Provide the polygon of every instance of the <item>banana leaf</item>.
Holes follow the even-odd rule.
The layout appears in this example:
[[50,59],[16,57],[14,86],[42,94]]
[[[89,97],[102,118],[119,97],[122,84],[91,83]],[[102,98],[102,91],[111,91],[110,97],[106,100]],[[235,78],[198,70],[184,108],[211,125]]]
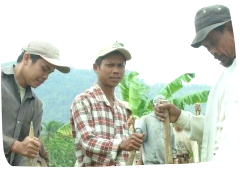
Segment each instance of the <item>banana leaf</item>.
[[134,116],[141,117],[144,112],[148,111],[149,106],[148,102],[148,98],[147,95],[149,91],[149,87],[137,77],[139,75],[138,72],[132,71],[127,76],[126,74],[121,82],[120,81],[119,88],[122,99],[123,100],[129,102],[129,104]]
[[205,91],[196,92],[198,93],[190,94],[185,96],[172,99],[169,100],[169,102],[175,104],[178,108],[183,109],[184,109],[184,108],[186,104],[188,105],[192,105],[196,103],[203,103],[207,102],[208,97],[210,90],[203,90]]
[[72,133],[70,123],[67,123],[65,124],[58,129],[57,132],[59,134],[63,136],[70,136],[68,137],[72,136]]
[[186,73],[182,75],[175,79],[164,87],[160,92],[160,94],[166,97],[166,99],[168,99],[172,97],[172,95],[183,87],[183,82],[189,83],[194,77],[195,79],[195,73]]

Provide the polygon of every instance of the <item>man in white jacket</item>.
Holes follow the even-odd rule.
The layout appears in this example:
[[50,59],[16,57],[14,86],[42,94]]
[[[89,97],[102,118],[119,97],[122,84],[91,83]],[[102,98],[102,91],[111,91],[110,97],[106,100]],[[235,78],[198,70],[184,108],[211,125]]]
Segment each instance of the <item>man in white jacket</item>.
[[196,35],[191,45],[192,47],[197,48],[201,46],[205,47],[214,57],[216,59],[220,61],[220,64],[226,68],[215,84],[212,88],[208,98],[205,115],[196,116],[186,111],[181,110],[174,105],[169,103],[165,104],[158,104],[155,110],[156,115],[159,116],[159,120],[164,121],[166,116],[166,110],[168,110],[170,117],[170,121],[177,124],[179,127],[183,128],[190,139],[202,142],[201,162],[216,161],[229,161],[239,157],[239,143],[240,143],[238,135],[237,124],[239,122],[238,98],[238,83],[239,75],[237,77],[235,44],[230,12],[226,6],[220,5],[214,5],[205,7],[197,11],[195,18]]

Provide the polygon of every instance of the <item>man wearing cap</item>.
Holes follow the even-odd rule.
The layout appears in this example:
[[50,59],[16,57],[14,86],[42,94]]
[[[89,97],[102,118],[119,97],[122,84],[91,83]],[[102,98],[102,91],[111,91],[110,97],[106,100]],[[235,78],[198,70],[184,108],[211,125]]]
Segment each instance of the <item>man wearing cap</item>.
[[[140,157],[137,164],[140,165],[162,164],[166,164],[167,161],[165,157],[165,152],[164,147],[165,149],[164,138],[164,124],[163,122],[158,120],[158,117],[154,114],[156,113],[152,112],[140,118],[135,127],[136,131],[136,132],[146,134],[144,135],[144,139],[140,152]],[[172,141],[172,145],[171,143],[172,149],[172,153],[173,163],[176,164],[177,162],[177,153],[175,141],[175,137],[173,131],[172,124],[169,125],[171,126],[170,130]],[[161,95],[157,95],[153,100],[153,106],[155,106],[160,100],[165,99],[165,97]]]
[[123,78],[125,70],[126,61],[131,59],[130,53],[120,44],[117,42],[99,51],[93,65],[93,68],[97,76],[97,83],[92,86],[87,90],[75,97],[71,106],[70,120],[72,129],[72,132],[75,143],[77,162],[77,166],[112,166],[125,165],[129,155],[128,151],[137,150],[140,148],[143,136],[142,134],[133,134],[129,135],[127,124],[127,115],[124,104],[116,98],[114,94],[115,88]]
[[[3,141],[5,157],[10,165],[15,166],[29,166],[27,158],[36,158],[38,156],[40,147],[40,142],[38,138],[40,136],[42,116],[43,111],[42,108],[42,103],[34,93],[33,94],[32,88],[36,88],[45,82],[50,74],[55,70],[55,68],[64,73],[68,73],[71,69],[60,62],[59,53],[58,49],[50,43],[41,41],[33,41],[23,48],[21,53],[17,60],[17,63],[6,67],[2,68],[1,74],[2,106],[2,113]],[[34,138],[29,138],[29,131],[31,122],[33,122]],[[36,164],[36,159],[35,159],[33,165],[34,167]]]
[[204,7],[197,11],[195,18],[196,35],[191,45],[192,47],[197,48],[201,46],[205,47],[225,68],[225,69],[215,84],[212,88],[208,98],[206,111],[204,117],[203,115],[197,116],[186,111],[181,110],[172,104],[160,104],[155,108],[160,120],[164,121],[165,116],[167,108],[170,114],[170,119],[172,123],[176,123],[179,127],[183,128],[190,139],[195,140],[202,143],[201,162],[212,161],[221,161],[223,160],[232,162],[234,159],[239,157],[239,142],[238,132],[234,126],[238,123],[239,119],[238,103],[238,97],[239,93],[237,80],[239,79],[239,75],[237,75],[236,66],[236,57],[234,36],[230,13],[229,9],[225,6],[221,5],[211,5],[213,6]]

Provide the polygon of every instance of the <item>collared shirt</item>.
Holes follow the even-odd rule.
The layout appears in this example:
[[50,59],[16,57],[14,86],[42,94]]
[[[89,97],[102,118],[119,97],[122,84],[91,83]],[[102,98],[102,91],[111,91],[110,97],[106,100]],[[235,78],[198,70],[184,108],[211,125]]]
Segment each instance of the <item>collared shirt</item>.
[[100,88],[98,84],[94,84],[91,88],[80,94],[75,97],[71,106],[70,121],[71,124],[73,137],[75,142],[77,162],[76,163],[77,166],[107,166],[124,165],[127,160],[128,156],[128,151],[121,151],[119,152],[118,148],[123,139],[128,138],[127,115],[124,105],[119,101],[115,98],[113,107],[110,106],[110,104],[101,88]]
[[21,103],[20,91],[18,87],[18,83],[15,79],[14,74],[13,65],[6,67],[2,68],[1,77],[2,102],[2,121],[3,139],[4,151],[6,158],[11,165],[18,166],[24,166],[28,165],[26,157],[21,156],[13,153],[12,154],[10,150],[15,140],[22,141],[29,135],[29,130],[31,121],[33,121],[34,130],[34,134],[37,138],[40,134],[42,115],[43,112],[42,107],[42,103],[35,95],[32,91],[30,87],[26,87],[25,97],[24,95],[23,99]]
[[[165,149],[164,151],[165,146],[164,141],[164,137],[163,122],[159,121],[155,114],[153,113],[149,113],[149,114],[142,117],[139,120],[135,127],[137,132],[138,131],[140,130],[140,132],[145,134],[144,136],[144,140],[142,146],[142,155],[143,163],[144,165],[151,164],[165,164],[166,161],[165,156]],[[172,124],[170,124],[171,128],[170,127],[171,132],[172,142],[172,158],[176,158],[177,151],[176,150],[175,137],[173,131]]]

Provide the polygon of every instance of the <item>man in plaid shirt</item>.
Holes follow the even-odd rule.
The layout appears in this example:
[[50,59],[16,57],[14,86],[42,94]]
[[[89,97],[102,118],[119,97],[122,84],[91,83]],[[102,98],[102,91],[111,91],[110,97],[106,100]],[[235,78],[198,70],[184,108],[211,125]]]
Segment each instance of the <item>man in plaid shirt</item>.
[[76,166],[116,166],[125,165],[128,158],[129,151],[139,150],[143,141],[143,134],[136,134],[136,133],[129,135],[127,124],[127,116],[126,109],[123,103],[116,98],[114,94],[115,88],[120,82],[124,76],[126,61],[131,59],[131,54],[120,44],[116,42],[110,46],[100,50],[93,65],[93,67],[98,79],[97,83],[90,87],[89,89],[75,97],[71,106],[70,123],[71,121],[72,132],[75,144],[77,161],[76,162]]

